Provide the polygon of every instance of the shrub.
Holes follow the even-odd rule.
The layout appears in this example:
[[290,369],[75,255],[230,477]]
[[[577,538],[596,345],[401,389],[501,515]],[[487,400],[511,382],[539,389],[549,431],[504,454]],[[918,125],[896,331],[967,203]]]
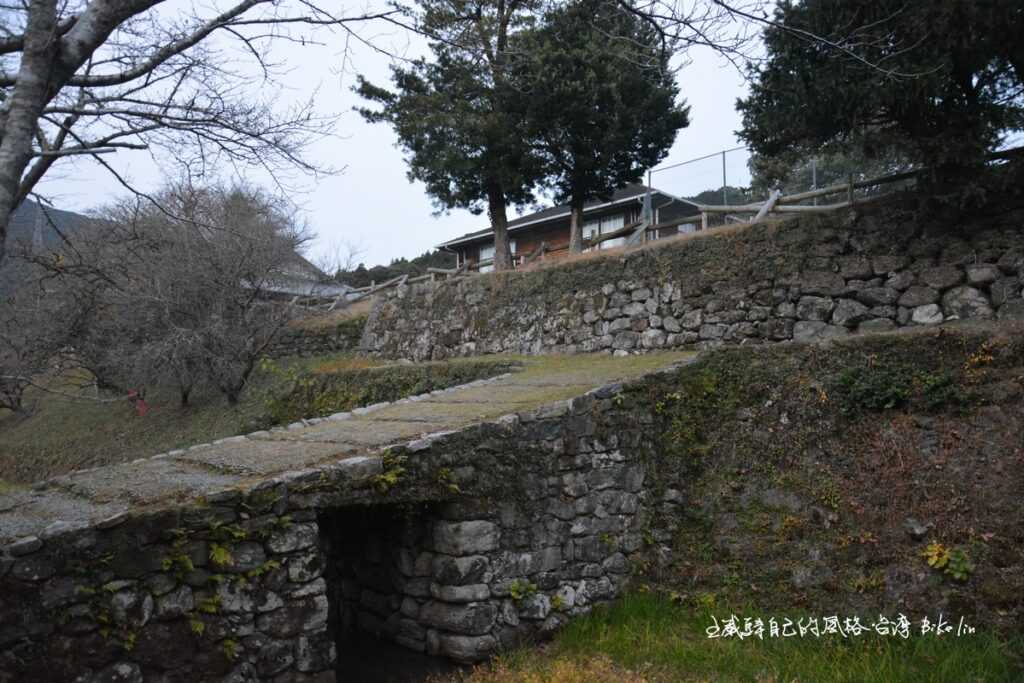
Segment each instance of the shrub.
[[885,366],[869,365],[863,367],[849,368],[842,371],[836,379],[834,392],[843,398],[843,412],[848,413],[864,410],[879,411],[901,407],[909,400],[913,392],[914,377],[912,370],[904,366]]
[[870,365],[848,368],[840,372],[834,382],[833,391],[841,400],[841,411],[846,414],[868,411],[878,412],[904,407],[913,401],[925,410],[934,411],[950,405],[963,405],[967,400],[956,377],[948,372],[935,372],[916,370],[910,365]]

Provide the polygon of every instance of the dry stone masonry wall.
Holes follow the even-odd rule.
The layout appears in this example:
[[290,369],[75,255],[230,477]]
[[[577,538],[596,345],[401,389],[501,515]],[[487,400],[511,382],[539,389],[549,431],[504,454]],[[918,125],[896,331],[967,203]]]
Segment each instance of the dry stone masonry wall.
[[328,605],[322,573],[315,511],[290,505],[273,487],[242,495],[230,492],[189,507],[138,516],[121,513],[85,528],[61,528],[6,548],[0,567],[0,681],[81,681],[112,682],[228,680],[333,680],[334,643],[327,630]]
[[505,352],[530,353],[609,351],[627,353],[653,349],[810,340],[971,318],[1023,319],[1024,216],[1017,212],[981,227],[921,228],[914,214],[891,206],[715,231],[613,257],[591,259],[532,272],[483,276],[392,290],[371,313],[360,348],[379,356],[421,359]]
[[[377,634],[417,651],[471,663],[537,635],[551,633],[571,617],[617,595],[629,573],[629,557],[642,547],[651,496],[644,492],[645,464],[653,448],[641,430],[652,421],[649,415],[613,407],[614,388],[530,416],[483,428],[479,447],[467,442],[456,449],[474,458],[453,457],[450,442],[442,446],[439,475],[446,486],[472,494],[386,517],[371,508],[356,514],[345,509],[326,515],[330,584],[336,588],[340,632],[355,630]],[[351,528],[376,529],[366,536],[353,537]]]
[[267,355],[273,358],[293,357],[298,356],[305,357],[350,351],[357,347],[366,316],[358,316],[332,325],[314,326],[315,319],[296,327],[286,327],[280,331],[268,350]]
[[[209,491],[200,497],[152,509],[112,509],[108,516],[56,523],[40,534],[16,539],[0,549],[0,681],[150,682],[203,681],[334,681],[338,652],[352,629],[371,632],[418,651],[469,662],[555,627],[620,592],[635,552],[650,532],[650,511],[662,501],[644,487],[653,448],[649,405],[621,401],[622,384],[610,384],[568,401],[390,447],[382,454],[357,456],[255,482]],[[14,504],[31,505],[36,492],[26,490]],[[73,519],[73,497],[68,495],[66,517]]]

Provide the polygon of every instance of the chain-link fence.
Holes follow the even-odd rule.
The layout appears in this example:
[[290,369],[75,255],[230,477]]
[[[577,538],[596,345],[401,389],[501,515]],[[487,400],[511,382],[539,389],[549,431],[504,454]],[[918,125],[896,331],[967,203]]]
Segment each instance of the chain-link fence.
[[[648,172],[648,186],[667,193],[702,205],[731,206],[751,203],[759,198],[751,194],[751,173],[749,168],[750,152],[744,146],[729,149],[678,162],[670,162]],[[717,213],[703,216],[703,226],[710,227],[720,225],[731,220],[727,214]]]
[[744,147],[737,147],[679,162],[665,164],[648,172],[648,185],[676,196],[704,204],[730,205],[747,203],[752,200],[749,196],[749,187],[751,183],[751,175],[748,165],[751,153]]
[[[751,164],[751,153],[746,147],[736,147],[687,160],[665,164],[648,172],[648,186],[715,210],[704,211],[703,224],[707,227],[750,220],[752,211],[768,200],[775,189],[781,194],[780,207],[828,205],[888,192],[913,183],[913,176],[903,173],[911,167],[898,159],[868,160],[852,154],[823,154],[781,166],[771,161]],[[841,193],[824,194],[822,189],[844,187]],[[872,183],[876,178],[885,178],[884,183]],[[736,207],[735,213],[719,207]]]

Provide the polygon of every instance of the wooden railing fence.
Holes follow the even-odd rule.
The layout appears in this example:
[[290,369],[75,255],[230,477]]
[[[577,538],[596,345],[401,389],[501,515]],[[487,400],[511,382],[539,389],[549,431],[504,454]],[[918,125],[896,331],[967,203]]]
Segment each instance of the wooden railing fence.
[[[773,215],[828,212],[851,207],[869,201],[874,201],[890,193],[857,196],[857,191],[915,179],[924,169],[915,169],[861,180],[850,179],[846,182],[808,191],[783,196],[779,190],[773,190],[764,201],[738,205],[707,205],[694,203],[699,213],[651,225],[643,221],[631,223],[611,232],[584,240],[584,248],[589,249],[614,239],[625,238],[627,246],[657,240],[660,231],[691,224],[698,230],[711,229],[709,216],[718,215],[730,217],[745,223],[757,223]],[[325,307],[328,311],[343,307],[390,288],[413,283],[466,276],[472,271],[493,264],[493,258],[451,269],[429,267],[426,274],[415,277],[402,275],[382,283],[352,290],[331,300],[318,299],[317,307]],[[543,242],[531,252],[513,255],[513,266],[520,267],[542,260],[548,255],[568,250],[568,245],[553,246]],[[1003,160],[1024,156],[1024,146],[989,154],[989,160]],[[801,203],[834,195],[843,195],[843,200],[824,204],[807,204]],[[751,214],[750,220],[740,220],[743,216]]]

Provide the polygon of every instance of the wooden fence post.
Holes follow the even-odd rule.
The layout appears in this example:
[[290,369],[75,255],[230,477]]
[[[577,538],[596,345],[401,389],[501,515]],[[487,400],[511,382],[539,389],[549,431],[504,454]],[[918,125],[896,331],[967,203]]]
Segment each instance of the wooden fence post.
[[781,196],[781,191],[778,189],[774,189],[771,193],[769,197],[751,222],[753,223],[757,223],[763,219],[774,207]]

